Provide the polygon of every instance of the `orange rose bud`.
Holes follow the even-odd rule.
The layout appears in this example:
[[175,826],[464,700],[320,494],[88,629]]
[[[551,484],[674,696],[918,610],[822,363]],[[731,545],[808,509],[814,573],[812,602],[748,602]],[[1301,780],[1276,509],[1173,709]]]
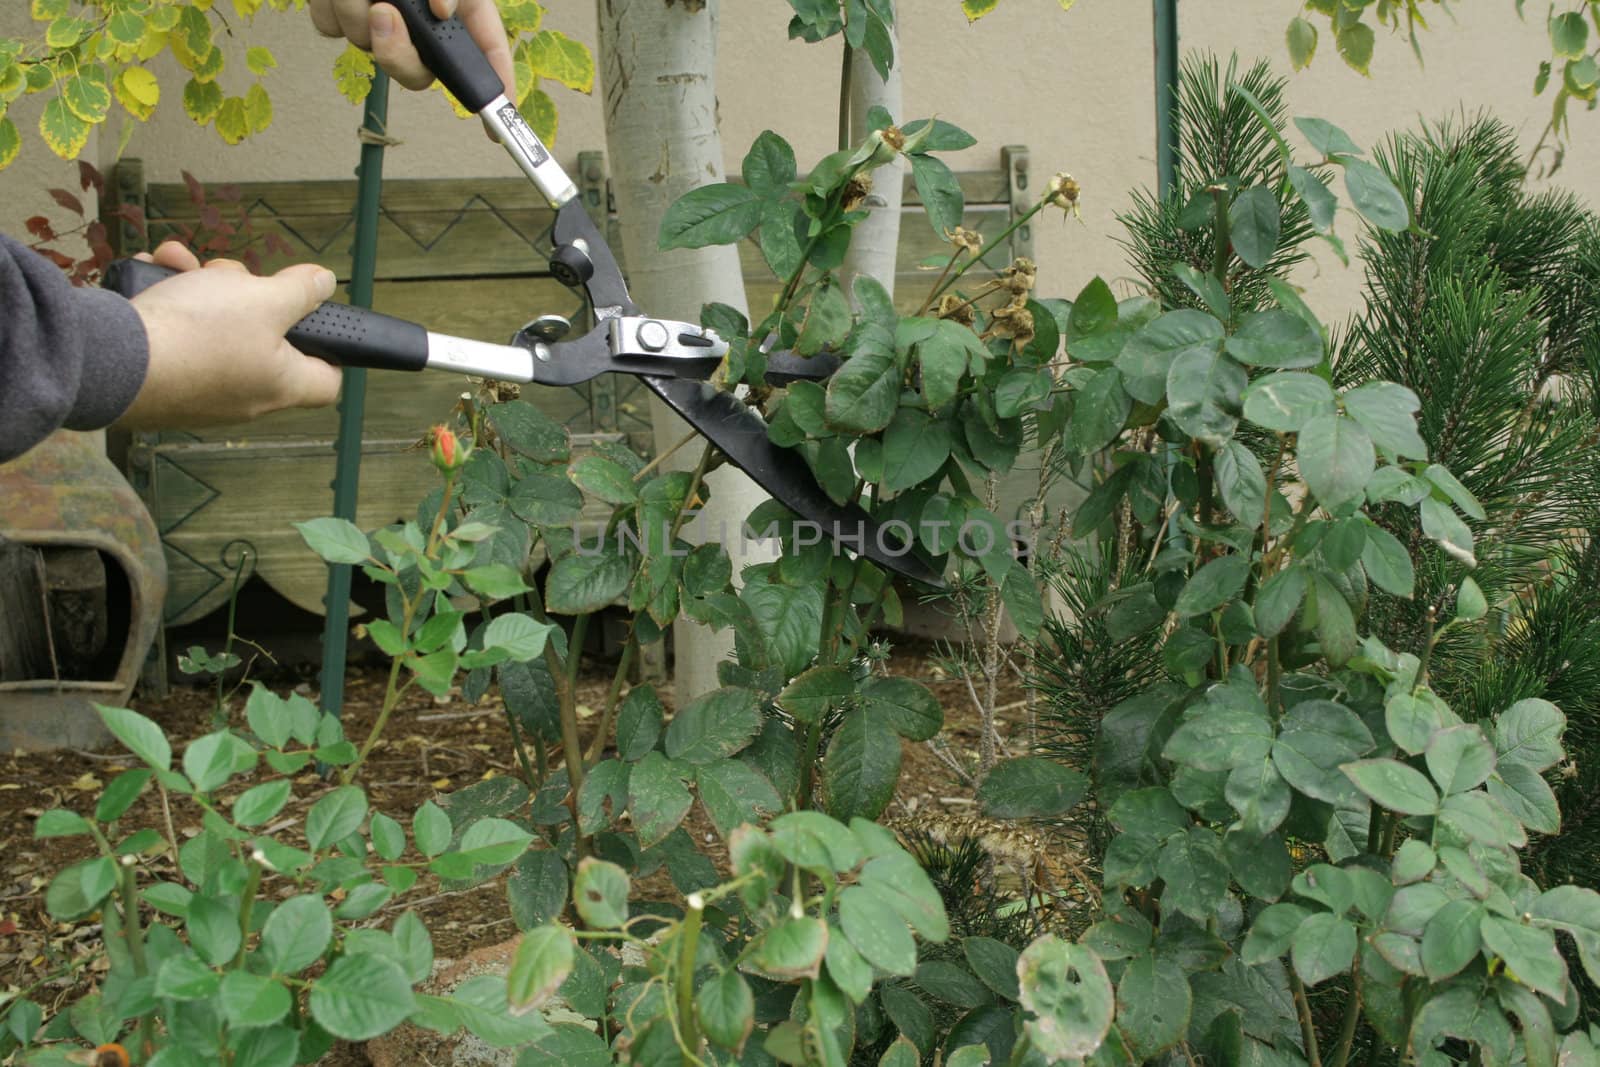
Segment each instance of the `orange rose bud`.
[[449,427],[441,424],[434,427],[430,432],[432,461],[439,470],[446,473],[460,469],[465,464],[471,453],[471,446],[463,444]]

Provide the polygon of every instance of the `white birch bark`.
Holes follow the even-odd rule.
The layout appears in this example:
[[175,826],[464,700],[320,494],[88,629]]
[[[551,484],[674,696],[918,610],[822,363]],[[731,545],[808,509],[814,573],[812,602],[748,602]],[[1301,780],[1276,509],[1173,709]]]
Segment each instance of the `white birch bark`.
[[[873,277],[893,296],[903,195],[905,158],[897,155],[893,161],[873,172],[873,188],[867,199],[870,216],[856,227],[842,273],[847,293],[853,292],[854,279],[862,275]],[[870,133],[867,123],[868,111],[875,106],[885,108],[897,125],[907,120],[903,108],[901,53],[897,33],[890,29],[895,48],[895,60],[887,79],[881,79],[865,49],[853,50],[850,103],[851,110],[850,133],[852,144],[860,144]]]
[[[715,82],[718,0],[597,0],[607,146],[630,290],[635,301],[652,315],[698,322],[702,305],[715,300],[745,311],[746,301],[738,252],[731,246],[663,251],[658,248],[659,228],[669,206],[690,189],[724,180],[723,151],[717,117]],[[723,541],[733,561],[735,576],[744,565],[772,558],[765,550],[745,551],[739,533],[743,520],[766,495],[741,471],[726,465],[707,478],[711,501],[701,517],[685,527],[685,536]],[[716,665],[732,649],[732,638],[680,617],[674,626],[676,700],[682,702],[717,686]],[[686,423],[652,395],[651,412],[657,453],[672,447],[690,431]],[[702,447],[691,442],[663,465],[672,469],[693,469]]]

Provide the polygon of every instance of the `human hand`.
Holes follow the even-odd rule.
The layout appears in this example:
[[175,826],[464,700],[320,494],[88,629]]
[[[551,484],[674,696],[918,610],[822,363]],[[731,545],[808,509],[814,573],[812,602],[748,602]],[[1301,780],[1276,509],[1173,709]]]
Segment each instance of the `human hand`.
[[[328,37],[345,37],[358,47],[370,51],[378,64],[406,89],[421,90],[433,84],[434,76],[423,64],[398,10],[387,2],[374,4],[367,0],[309,0],[311,18],[319,32]],[[508,97],[514,99],[516,82],[510,45],[494,0],[428,0],[434,16],[443,19],[457,13],[503,83]]]
[[149,364],[143,386],[117,425],[129,429],[184,428],[243,421],[285,408],[326,406],[337,399],[342,377],[337,367],[294,350],[284,336],[293,325],[333,294],[336,283],[332,272],[311,264],[294,265],[269,277],[252,276],[240,262],[218,259],[201,268],[193,253],[171,241],[144,259],[185,272],[156,284],[133,298],[132,305],[143,319],[149,342]]

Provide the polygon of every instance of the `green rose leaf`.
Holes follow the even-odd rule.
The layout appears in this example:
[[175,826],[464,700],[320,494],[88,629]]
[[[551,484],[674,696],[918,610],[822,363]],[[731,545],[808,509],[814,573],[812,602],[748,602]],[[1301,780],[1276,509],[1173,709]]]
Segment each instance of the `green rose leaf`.
[[983,780],[977,791],[977,800],[986,817],[998,819],[1049,818],[1065,813],[1081,800],[1088,786],[1085,776],[1052,760],[1039,757],[1020,757],[999,762]]
[[1132,962],[1124,972],[1117,991],[1117,1026],[1138,1057],[1147,1060],[1182,1040],[1188,1028],[1193,1001],[1189,980],[1182,966],[1171,958],[1146,955]]
[[1237,416],[1248,381],[1244,368],[1231,357],[1209,348],[1193,347],[1178,353],[1172,360],[1167,379],[1168,416],[1186,433],[1214,447],[1219,446],[1233,435],[1237,425]]
[[366,535],[352,523],[346,520],[329,517],[324,517],[293,524],[309,547],[327,562],[338,564],[364,564],[371,556],[371,549]]
[[1341,768],[1360,791],[1381,806],[1403,814],[1424,816],[1437,814],[1439,808],[1439,793],[1422,773],[1399,761],[1390,759],[1374,759],[1348,763]]
[[886,723],[892,730],[911,741],[925,741],[935,736],[943,724],[943,711],[939,701],[927,687],[911,679],[892,677],[874,676],[861,683],[860,692],[863,707],[869,715]]
[[1207,614],[1220,608],[1241,593],[1250,572],[1250,561],[1248,555],[1230,554],[1210,561],[1193,574],[1182,589],[1174,606],[1174,612],[1183,617]]
[[368,804],[365,793],[357,786],[342,786],[322,797],[309,810],[306,817],[306,834],[308,846],[313,850],[320,850],[344,839],[359,828],[368,811]]
[[1312,491],[1323,505],[1331,509],[1362,497],[1367,482],[1373,472],[1376,458],[1372,441],[1366,430],[1355,420],[1343,415],[1320,415],[1307,422],[1299,432],[1298,459],[1302,474]]
[[1035,940],[1022,954],[1017,963],[1022,1006],[1032,1015],[1024,1023],[1024,1029],[1037,1050],[1050,1059],[1084,1059],[1100,1048],[1112,1023],[1116,1004],[1113,988],[1100,959],[1087,949],[1051,934]]
[[1314,367],[1323,360],[1323,346],[1320,333],[1302,318],[1287,311],[1272,309],[1247,317],[1236,334],[1228,338],[1225,344],[1228,353],[1246,365],[1289,369]]
[[1304,373],[1278,372],[1257,380],[1245,391],[1243,411],[1248,420],[1267,429],[1285,433],[1298,432],[1318,418],[1334,415],[1335,396],[1327,382],[1317,375]]
[[583,921],[599,929],[619,929],[627,919],[629,882],[626,872],[615,864],[586,856],[580,863],[573,887],[573,902]]
[[1296,928],[1291,938],[1291,958],[1295,971],[1306,984],[1315,985],[1331,977],[1349,970],[1354,959],[1357,947],[1357,935],[1355,927],[1349,922],[1330,912],[1319,912],[1305,919]]
[[259,948],[271,966],[274,974],[291,975],[303,970],[321,957],[331,940],[333,931],[332,917],[327,905],[319,895],[305,894],[287,899],[275,908],[263,926]]
[[692,764],[706,764],[733,755],[749,744],[761,727],[760,697],[755,691],[739,687],[725,687],[697,697],[677,712],[666,731],[665,750],[669,757]]
[[1259,269],[1269,262],[1278,245],[1280,233],[1280,214],[1278,201],[1271,189],[1264,185],[1256,185],[1242,192],[1236,197],[1229,210],[1229,231],[1234,251],[1247,265]]
[[876,819],[888,804],[898,779],[902,755],[900,738],[885,723],[860,708],[847,713],[833,734],[823,765],[823,787],[828,813],[841,820],[857,817]]
[[746,236],[760,224],[762,211],[762,194],[753,188],[729,183],[716,183],[694,189],[674,202],[663,217],[659,240],[660,249],[694,248],[733,243]]
[[406,1019],[416,1007],[415,997],[409,980],[395,961],[376,955],[340,956],[312,986],[309,1009],[316,1022],[331,1034],[352,1041],[365,1041],[389,1031]]

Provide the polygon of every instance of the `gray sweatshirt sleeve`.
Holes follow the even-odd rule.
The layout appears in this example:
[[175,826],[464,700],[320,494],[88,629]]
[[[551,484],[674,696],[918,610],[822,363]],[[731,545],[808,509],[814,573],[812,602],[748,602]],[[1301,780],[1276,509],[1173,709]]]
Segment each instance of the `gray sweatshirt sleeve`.
[[101,429],[117,419],[132,402],[144,380],[148,363],[148,340],[142,320],[127,300],[107,290],[73,288],[57,266],[15,241],[0,234],[0,463],[16,457],[60,427],[77,430]]

